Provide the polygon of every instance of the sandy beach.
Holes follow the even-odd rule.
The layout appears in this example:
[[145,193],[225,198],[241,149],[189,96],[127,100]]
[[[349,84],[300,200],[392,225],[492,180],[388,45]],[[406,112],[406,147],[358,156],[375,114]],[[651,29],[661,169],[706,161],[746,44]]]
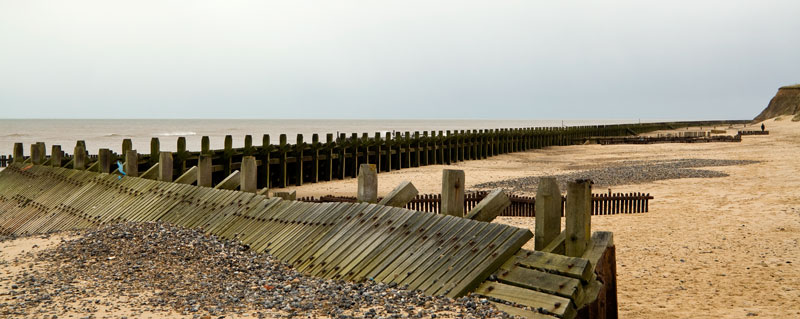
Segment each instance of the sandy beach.
[[[727,174],[727,177],[670,179],[638,184],[618,185],[611,187],[614,192],[645,192],[656,196],[647,214],[599,216],[592,219],[593,230],[614,231],[617,253],[619,308],[622,318],[741,318],[747,316],[787,318],[800,316],[800,228],[800,195],[795,193],[800,185],[800,166],[796,163],[800,152],[800,124],[786,119],[765,121],[770,136],[744,136],[742,143],[666,144],[636,145],[578,145],[502,155],[485,160],[463,162],[448,166],[429,166],[379,174],[379,194],[384,195],[403,180],[410,180],[423,193],[439,193],[442,168],[464,169],[468,192],[477,184],[529,176],[553,175],[594,167],[622,165],[627,161],[655,161],[689,159],[738,160],[759,161],[752,164],[702,168]],[[357,184],[355,179],[292,188],[301,196],[340,195],[354,196]],[[496,221],[534,230],[533,219],[505,217]],[[533,249],[532,240],[525,248]]]
[[[800,174],[796,159],[800,152],[800,124],[786,120],[766,121],[769,136],[745,136],[741,143],[663,144],[640,145],[576,145],[502,155],[485,160],[463,162],[448,166],[429,166],[379,174],[379,191],[382,196],[403,180],[410,180],[423,193],[439,193],[442,168],[465,169],[468,191],[487,189],[475,185],[496,183],[512,185],[520,178],[603,170],[611,181],[635,180],[629,184],[599,185],[594,192],[645,192],[655,196],[647,214],[596,216],[592,221],[593,230],[614,231],[617,254],[619,308],[622,318],[740,318],[750,316],[765,318],[786,318],[800,316],[800,257],[800,196],[793,193],[800,185]],[[11,280],[21,272],[41,269],[42,264],[34,262],[30,253],[55,245],[64,237],[33,237],[4,241],[0,247],[0,293],[8,298]],[[94,306],[96,317],[137,316],[150,317],[193,316],[154,308],[133,308],[124,305],[126,300],[102,298],[102,303]],[[289,188],[298,192],[298,196],[355,195],[357,180],[350,179]],[[637,181],[632,171],[651,165],[664,178],[679,177],[686,172],[675,165],[657,166],[665,163],[691,163],[689,170],[707,171],[701,177]],[[500,217],[495,221],[534,230],[533,218]],[[89,299],[78,299],[71,310],[63,312],[59,317],[84,317],[80,310]],[[518,194],[534,195],[532,187],[522,185],[514,191]],[[242,312],[232,317],[271,317],[263,313]],[[533,240],[524,247],[533,250]]]

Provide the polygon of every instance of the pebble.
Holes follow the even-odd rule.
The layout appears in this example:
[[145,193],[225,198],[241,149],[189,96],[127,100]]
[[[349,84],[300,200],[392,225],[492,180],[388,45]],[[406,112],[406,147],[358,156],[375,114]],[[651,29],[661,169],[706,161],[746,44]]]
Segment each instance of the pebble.
[[266,254],[253,252],[237,242],[223,240],[198,230],[188,229],[161,223],[118,223],[101,229],[84,231],[78,238],[62,241],[58,246],[35,253],[32,258],[45,266],[20,273],[12,280],[19,289],[15,291],[20,297],[0,307],[0,317],[25,314],[43,309],[51,313],[58,313],[77,300],[82,311],[89,314],[98,310],[102,298],[109,305],[148,310],[172,310],[179,313],[218,317],[245,312],[275,311],[282,310],[290,315],[325,316],[336,318],[422,317],[505,318],[509,316],[475,297],[452,298],[427,296],[417,291],[409,291],[372,281],[359,283],[327,280],[307,276]]
[[[606,187],[620,185],[626,185],[646,183],[662,180],[689,178],[708,178],[725,177],[729,174],[710,170],[697,169],[703,167],[710,167],[744,165],[759,163],[758,161],[742,160],[687,159],[679,159],[677,160],[633,161],[626,161],[606,166],[549,176],[555,177],[561,190],[566,190],[567,183],[580,179],[589,179],[593,181],[595,187]],[[535,193],[540,178],[548,176],[531,176],[478,184],[473,187],[477,189],[487,189],[502,188],[514,192]]]

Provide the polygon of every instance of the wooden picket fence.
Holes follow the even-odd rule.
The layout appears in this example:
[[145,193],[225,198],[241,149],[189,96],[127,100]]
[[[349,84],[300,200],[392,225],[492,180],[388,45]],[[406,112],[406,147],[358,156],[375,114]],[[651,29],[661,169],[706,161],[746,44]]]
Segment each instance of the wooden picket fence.
[[[593,194],[592,205],[592,215],[603,215],[644,213],[649,211],[649,200],[655,198],[648,193],[633,192],[635,193],[613,193]],[[512,204],[502,212],[500,216],[521,217],[535,217],[535,197],[513,195],[508,196]],[[441,194],[421,194],[414,198],[405,208],[418,211],[440,213]],[[334,196],[328,196],[317,197],[299,197],[298,201],[313,202],[357,202],[356,197]],[[473,192],[465,195],[465,214],[475,207],[489,193],[485,192]],[[562,197],[562,216],[564,216],[564,209],[567,197]]]

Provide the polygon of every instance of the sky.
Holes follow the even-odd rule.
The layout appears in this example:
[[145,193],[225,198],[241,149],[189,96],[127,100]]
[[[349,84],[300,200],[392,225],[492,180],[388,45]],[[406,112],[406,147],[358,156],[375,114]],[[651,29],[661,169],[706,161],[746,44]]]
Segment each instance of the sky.
[[0,0],[0,118],[217,118],[462,119],[749,119],[760,113],[780,86],[800,83],[800,0],[617,1],[348,1],[235,1],[166,0],[150,1],[72,1]]

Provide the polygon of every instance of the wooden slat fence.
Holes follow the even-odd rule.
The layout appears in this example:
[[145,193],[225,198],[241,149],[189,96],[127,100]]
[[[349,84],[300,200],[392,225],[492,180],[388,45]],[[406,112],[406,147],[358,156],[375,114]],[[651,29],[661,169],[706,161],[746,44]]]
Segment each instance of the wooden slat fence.
[[739,131],[738,134],[741,135],[769,135],[769,131],[751,130],[747,130],[749,131]]
[[[621,214],[644,213],[649,211],[649,200],[655,198],[648,193],[633,192],[635,193],[613,193],[593,194],[592,203],[592,215],[606,215]],[[512,204],[499,216],[524,217],[535,217],[535,198],[531,197],[515,195],[509,195]],[[421,194],[411,201],[405,208],[418,211],[440,213],[441,194]],[[302,197],[297,199],[301,201],[322,203],[325,202],[357,202],[356,197],[330,196],[322,196],[318,197]],[[488,193],[483,192],[465,194],[465,214],[477,205]],[[566,197],[562,195],[562,217],[564,212]]]

